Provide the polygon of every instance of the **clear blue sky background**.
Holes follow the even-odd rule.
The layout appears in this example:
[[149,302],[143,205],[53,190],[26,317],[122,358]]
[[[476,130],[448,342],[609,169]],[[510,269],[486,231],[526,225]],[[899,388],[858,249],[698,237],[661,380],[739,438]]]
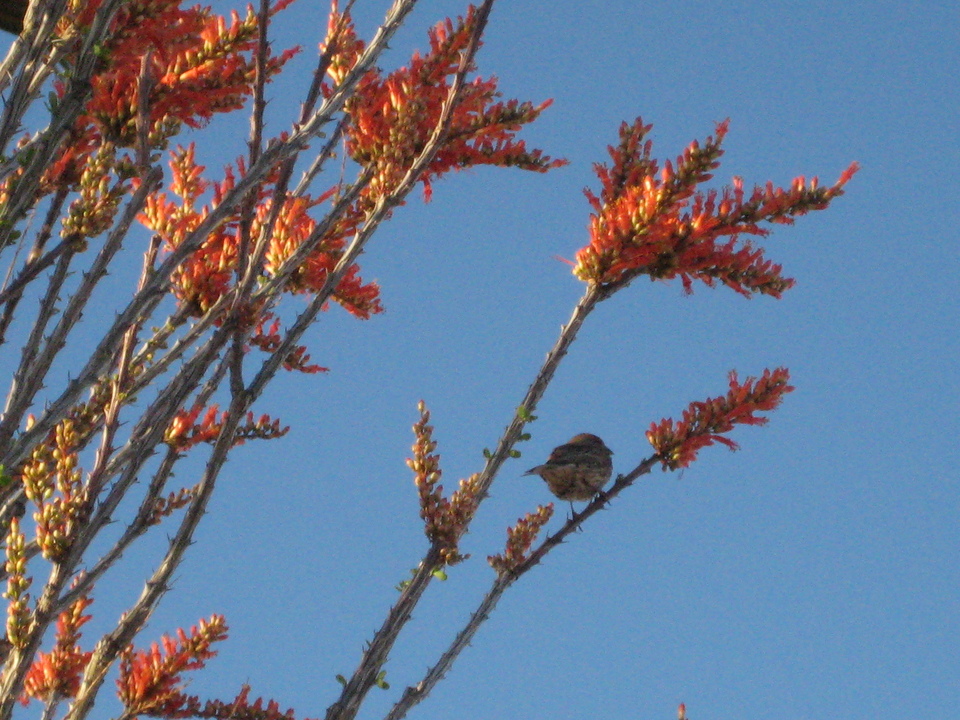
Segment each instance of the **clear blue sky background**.
[[[490,169],[455,175],[436,186],[433,203],[411,202],[375,239],[361,262],[365,277],[381,282],[386,313],[364,323],[331,309],[309,338],[313,359],[332,370],[325,376],[282,378],[259,407],[293,425],[286,439],[242,447],[231,461],[196,544],[150,629],[155,636],[218,611],[227,614],[232,636],[191,691],[229,698],[244,681],[303,716],[322,716],[371,635],[426,546],[406,464],[419,398],[431,407],[448,487],[482,467],[481,450],[494,444],[583,289],[561,261],[586,242],[587,205],[581,193],[623,119],[652,121],[656,155],[671,158],[728,116],[732,125],[717,183],[741,174],[749,185],[813,174],[830,183],[855,159],[863,168],[832,208],[780,229],[762,244],[799,284],[779,301],[697,286],[688,298],[677,284],[639,282],[595,312],[542,403],[523,457],[506,465],[462,547],[474,557],[431,588],[387,666],[388,691],[373,690],[361,718],[379,718],[445,647],[494,577],[484,558],[502,548],[506,526],[550,497],[541,480],[520,475],[576,432],[599,433],[614,450],[617,471],[627,471],[651,452],[643,434],[652,421],[679,414],[688,402],[724,392],[728,370],[748,375],[786,364],[797,388],[766,427],[737,430],[740,453],[710,447],[686,473],[648,475],[514,587],[442,685],[410,718],[672,718],[681,700],[694,720],[954,717],[960,706],[960,496],[958,492],[958,321],[958,8],[955,2],[655,2],[557,0],[497,3],[479,60],[482,75],[497,74],[505,96],[555,103],[524,138],[572,164],[545,176]],[[301,43],[306,50],[275,89],[270,130],[278,132],[300,100],[325,23],[326,3],[302,0],[277,21],[277,47]],[[449,0],[423,0],[387,61],[397,65],[426,44],[424,28],[465,7]],[[215,167],[244,151],[245,119],[221,130],[223,157],[206,159]],[[359,2],[358,21],[368,38],[387,2]],[[154,558],[144,549],[130,563]]]

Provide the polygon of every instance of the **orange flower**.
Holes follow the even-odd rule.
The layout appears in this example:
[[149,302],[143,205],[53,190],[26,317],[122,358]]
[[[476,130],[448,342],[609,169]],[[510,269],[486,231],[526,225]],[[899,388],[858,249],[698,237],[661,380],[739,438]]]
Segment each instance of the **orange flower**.
[[794,217],[827,207],[858,168],[853,163],[833,186],[821,189],[816,178],[807,183],[803,177],[796,178],[787,190],[768,184],[745,197],[741,179],[735,178],[731,187],[703,192],[696,188],[711,178],[722,154],[721,144],[728,127],[727,121],[717,125],[715,137],[708,137],[702,146],[695,140],[675,162],[666,161],[661,169],[651,155],[652,143],[644,138],[652,127],[637,119],[633,125],[621,125],[619,146],[609,148],[613,166],[598,164],[595,169],[601,184],[600,196],[586,189],[585,193],[594,211],[590,223],[590,243],[577,253],[573,274],[612,293],[640,275],[667,280],[680,276],[686,291],[691,291],[694,278],[712,286],[717,280],[746,296],[759,292],[777,297],[794,283],[781,275],[781,267],[763,258],[763,250],[739,239],[740,235],[765,236],[770,232],[759,223],[792,223]]
[[[179,452],[183,452],[200,443],[214,443],[219,435],[227,418],[227,411],[219,412],[219,405],[215,404],[206,408],[203,418],[198,424],[197,420],[203,410],[202,406],[194,406],[190,412],[180,411],[173,419],[164,436],[164,442]],[[289,431],[289,427],[281,427],[279,419],[272,419],[266,414],[255,420],[253,412],[247,412],[245,423],[240,425],[235,434],[234,445],[241,445],[248,439],[272,439],[283,436]]]
[[789,385],[789,371],[785,368],[778,368],[772,371],[766,369],[760,379],[750,378],[740,384],[736,372],[730,372],[729,391],[725,397],[711,398],[703,402],[693,402],[683,413],[683,418],[679,423],[668,418],[652,424],[646,435],[665,469],[677,469],[686,467],[695,460],[699,450],[718,442],[727,446],[732,450],[738,449],[736,443],[722,435],[729,432],[738,424],[761,425],[767,422],[766,418],[756,416],[756,412],[772,410],[779,406],[783,396],[795,389]]
[[[123,145],[131,145],[136,135],[139,79],[143,57],[150,55],[148,74],[153,80],[147,103],[150,113],[150,132],[155,146],[176,132],[180,123],[201,128],[216,113],[240,109],[252,90],[256,65],[253,58],[258,30],[258,19],[251,6],[244,18],[233,12],[229,26],[224,18],[201,6],[181,8],[181,0],[129,0],[119,11],[103,53],[108,59],[107,69],[93,78],[93,94],[87,109],[87,116],[103,135]],[[275,74],[297,51],[291,48],[268,62],[268,73]],[[88,18],[100,3],[96,0],[87,3],[84,16]],[[271,13],[279,12],[293,0],[274,3]]]
[[192,628],[189,636],[181,629],[177,629],[177,640],[165,635],[161,640],[162,648],[155,642],[149,651],[134,651],[132,647],[126,650],[121,659],[117,683],[119,696],[129,715],[151,715],[159,717],[184,717],[183,710],[199,706],[197,699],[182,692],[181,674],[186,671],[202,669],[207,661],[217,653],[210,649],[213,643],[226,639],[228,629],[223,616],[213,615],[209,621],[202,621]]
[[[475,6],[470,6],[466,16],[454,24],[449,18],[429,31],[430,50],[424,57],[415,52],[409,64],[384,77],[378,68],[368,72],[344,107],[350,119],[346,132],[348,153],[359,165],[374,167],[376,171],[370,192],[372,198],[388,194],[399,182],[426,145],[436,127],[452,81],[458,70],[461,53],[467,48],[476,18]],[[514,139],[521,126],[536,119],[551,101],[535,106],[529,102],[494,102],[499,96],[496,78],[477,78],[465,84],[441,147],[421,178],[426,197],[430,197],[432,180],[450,171],[481,165],[519,168],[541,172],[566,164],[566,160],[553,160],[538,150],[527,151],[524,142]],[[334,51],[328,74],[335,83],[341,81],[362,53],[365,44],[357,38],[350,14],[340,14],[334,0],[325,47]]]
[[63,697],[75,697],[79,689],[81,676],[93,653],[81,651],[78,644],[81,634],[78,630],[92,617],[82,613],[94,601],[86,597],[81,597],[58,617],[55,648],[49,653],[40,652],[26,675],[21,703],[27,705],[30,698],[46,702]]
[[[268,353],[276,352],[282,343],[282,339],[279,333],[281,323],[272,313],[268,312],[263,314],[249,339],[250,344]],[[308,364],[311,357],[304,346],[295,346],[291,352],[284,361],[284,368],[288,370],[296,370],[308,374],[328,371],[328,369],[316,364]],[[266,323],[273,320],[269,327],[266,327]]]
[[[178,247],[189,233],[196,229],[236,183],[234,169],[227,167],[222,181],[213,184],[203,179],[204,166],[195,162],[195,148],[192,144],[186,148],[178,148],[170,161],[173,177],[169,191],[180,198],[179,202],[169,198],[165,191],[152,194],[139,218],[143,224],[161,237],[170,249]],[[201,316],[232,288],[235,280],[240,242],[239,208],[233,212],[174,273],[172,279],[173,292],[193,316]],[[335,188],[315,199],[308,195],[288,196],[272,230],[262,273],[265,278],[273,277],[284,268],[284,263],[307,241],[312,239],[319,223],[310,216],[309,211],[332,198]],[[363,218],[362,210],[355,204],[331,227],[286,280],[284,288],[289,293],[311,293],[319,291],[338,262],[349,236],[357,229]],[[376,283],[364,283],[359,276],[359,267],[353,264],[344,275],[333,292],[333,299],[355,316],[365,319],[382,310],[379,300],[379,288]],[[253,237],[260,236],[272,212],[274,173],[258,189],[258,202],[251,231]],[[213,196],[209,205],[198,206],[200,198],[210,188]],[[238,160],[238,175],[243,176],[246,165]]]

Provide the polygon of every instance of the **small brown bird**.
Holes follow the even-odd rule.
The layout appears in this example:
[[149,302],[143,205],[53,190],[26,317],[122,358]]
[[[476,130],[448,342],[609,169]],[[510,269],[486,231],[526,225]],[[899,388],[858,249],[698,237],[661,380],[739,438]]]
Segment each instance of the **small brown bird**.
[[586,433],[575,435],[569,442],[554,449],[545,463],[528,470],[525,475],[538,474],[547,484],[551,492],[560,500],[577,501],[589,500],[605,485],[612,475],[612,452],[599,437]]

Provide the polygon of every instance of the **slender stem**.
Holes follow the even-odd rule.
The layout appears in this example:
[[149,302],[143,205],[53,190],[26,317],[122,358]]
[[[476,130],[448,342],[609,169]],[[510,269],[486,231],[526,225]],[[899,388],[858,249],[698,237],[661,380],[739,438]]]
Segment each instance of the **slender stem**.
[[242,407],[232,407],[219,434],[194,498],[184,515],[177,532],[171,540],[167,553],[152,577],[147,581],[139,599],[122,618],[114,630],[103,637],[96,647],[86,668],[76,698],[63,720],[75,720],[86,717],[109,670],[118,657],[121,650],[133,640],[149,619],[160,600],[169,588],[169,580],[182,561],[214,490],[220,473],[234,440],[239,422],[243,416]]
[[[0,423],[0,451],[4,456],[2,461],[6,467],[12,467],[22,460],[30,450],[66,413],[77,400],[82,391],[90,387],[114,356],[129,328],[141,320],[144,316],[128,312],[121,315],[93,353],[85,368],[47,409],[31,429],[22,433],[15,442],[11,442],[14,433],[21,423],[22,417],[28,406],[22,399],[15,405],[15,412],[8,410]],[[146,177],[127,205],[119,222],[110,234],[68,305],[52,336],[47,340],[43,356],[46,362],[38,363],[33,373],[46,373],[53,358],[65,342],[66,335],[79,319],[96,284],[107,272],[109,264],[118,251],[133,221],[144,205],[148,194],[155,189],[161,178],[159,170],[155,167]],[[163,296],[157,293],[152,277],[130,305],[136,304],[141,296],[153,297],[155,306]]]
[[[476,11],[476,20],[468,43],[461,55],[458,71],[451,85],[431,137],[404,177],[389,196],[381,198],[325,283],[322,291],[331,292],[362,249],[363,245],[393,207],[397,206],[410,191],[433,159],[446,137],[453,111],[460,97],[467,73],[472,64],[494,0],[486,0]],[[354,720],[368,691],[372,688],[401,631],[412,616],[412,612],[433,577],[433,572],[440,562],[441,550],[438,545],[432,545],[382,625],[372,639],[357,668],[346,684],[338,701],[329,707],[326,714],[326,720]],[[317,297],[287,335],[303,332],[299,327],[309,312],[317,313],[322,305]],[[251,394],[258,392],[267,368],[265,362],[265,367],[251,385]],[[279,350],[271,358],[275,367],[283,354]]]
[[427,588],[433,576],[433,572],[439,563],[440,553],[438,547],[431,547],[407,584],[362,656],[357,669],[344,687],[339,699],[327,709],[325,720],[343,720],[355,717],[368,691],[374,684],[380,670],[387,659],[396,639],[402,629],[410,619],[413,611]]
[[[12,429],[7,433],[4,428],[13,428],[20,424],[23,415],[32,402],[36,393],[40,388],[47,371],[43,361],[51,361],[49,340],[44,344],[43,337],[49,322],[58,310],[61,289],[67,277],[70,264],[74,256],[74,252],[67,252],[60,255],[55,269],[48,281],[46,291],[40,303],[40,309],[34,321],[29,335],[22,349],[20,365],[14,375],[3,413],[3,420],[0,424],[0,438],[13,434]],[[45,359],[38,362],[38,355]]]
[[528,418],[533,415],[560,363],[569,350],[584,322],[602,298],[596,286],[590,285],[575,307],[570,319],[561,329],[559,337],[548,353],[540,370],[528,389],[526,394],[480,474],[479,484],[481,500],[486,497],[488,490],[501,466],[510,456],[510,452],[520,436]]
[[490,589],[473,612],[464,628],[459,632],[449,647],[416,686],[408,686],[399,700],[385,717],[386,720],[400,720],[413,707],[427,697],[436,684],[443,678],[463,649],[469,645],[478,628],[489,616],[495,608],[501,596],[514,580],[511,576],[497,576]]
[[[79,374],[49,406],[44,415],[31,430],[23,433],[3,455],[2,461],[8,468],[21,461],[28,449],[56,424],[76,401],[80,394],[93,383],[111,357],[129,326],[152,313],[165,294],[165,284],[176,268],[215,230],[258,183],[279,163],[299,153],[342,107],[359,81],[376,60],[415,5],[417,0],[395,0],[383,23],[350,72],[311,118],[293,131],[285,142],[279,142],[264,150],[257,161],[204,220],[157,269],[150,281],[119,315]],[[8,442],[16,425],[8,417],[0,426],[0,449]],[[76,97],[66,96],[72,104],[81,104],[85,96],[78,92]],[[18,206],[11,211],[10,218],[17,218],[23,210]],[[36,157],[46,157],[53,151],[45,146],[44,152],[38,152]],[[138,191],[152,191],[146,182]],[[110,0],[110,6],[116,6],[119,0]],[[85,47],[91,42],[89,34],[85,39]]]
[[181,457],[175,450],[169,449],[153,477],[135,518],[128,526],[121,537],[113,545],[96,563],[90,570],[84,572],[59,599],[56,609],[58,613],[65,609],[80,597],[90,592],[98,580],[117,562],[128,547],[149,529],[149,519],[166,483],[172,475],[174,465]]
[[587,519],[607,506],[611,500],[632,484],[641,476],[648,473],[659,460],[656,455],[644,460],[628,474],[619,476],[609,490],[599,493],[581,512],[573,514],[559,531],[545,538],[541,543],[513,572],[500,574],[493,581],[490,588],[471,615],[463,629],[459,632],[447,649],[416,685],[407,687],[400,699],[385,717],[385,720],[400,720],[417,704],[427,697],[434,687],[448,672],[459,655],[471,642],[476,633],[494,610],[500,598],[509,587],[541,561],[549,552],[559,545],[570,535],[578,530]]

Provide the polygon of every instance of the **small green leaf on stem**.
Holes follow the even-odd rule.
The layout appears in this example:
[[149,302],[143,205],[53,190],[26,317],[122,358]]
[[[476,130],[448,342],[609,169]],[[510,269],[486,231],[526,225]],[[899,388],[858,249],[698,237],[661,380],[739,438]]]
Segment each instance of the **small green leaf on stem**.
[[[401,592],[407,588],[410,585],[411,581],[409,578],[408,580],[404,580],[397,584],[395,587],[396,590]],[[417,572],[417,568],[415,567],[408,570],[411,578],[415,577]]]
[[525,406],[522,405],[517,408],[517,416],[525,422],[532,422],[536,420],[537,416],[533,415]]

